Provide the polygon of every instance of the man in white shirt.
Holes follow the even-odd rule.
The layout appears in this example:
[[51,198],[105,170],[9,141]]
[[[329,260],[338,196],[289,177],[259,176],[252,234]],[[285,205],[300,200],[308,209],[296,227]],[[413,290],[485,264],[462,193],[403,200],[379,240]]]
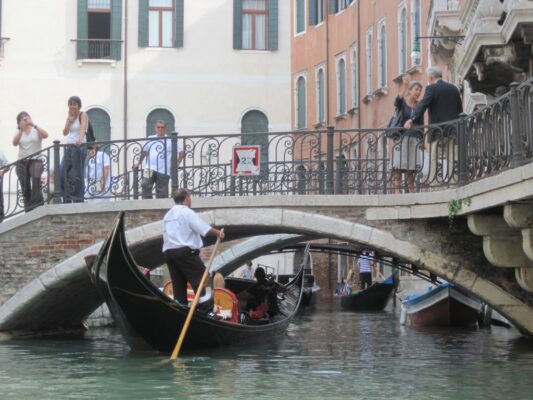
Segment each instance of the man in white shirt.
[[161,120],[157,120],[155,126],[155,134],[148,137],[149,140],[144,144],[139,161],[133,164],[133,168],[138,168],[148,155],[143,171],[143,177],[141,183],[143,199],[151,199],[153,186],[156,185],[156,198],[168,198],[168,189],[171,172],[171,168],[177,168],[185,155],[182,150],[178,145],[177,150],[178,158],[176,167],[171,165],[172,143],[170,137],[167,136],[165,131],[166,127],[166,123]]
[[[223,240],[225,234],[217,229],[213,228],[199,217],[191,208],[191,200],[190,193],[185,189],[177,189],[174,193],[173,197],[175,204],[166,214],[163,219],[163,253],[168,266],[172,282],[174,297],[180,304],[187,305],[187,282],[191,283],[193,289],[196,293],[206,268],[198,252],[203,246],[202,236],[215,236]],[[206,295],[203,289],[199,307],[205,310],[212,308],[212,300],[210,295]]]
[[88,151],[88,157],[85,174],[88,199],[89,202],[101,202],[110,200],[111,180],[111,163],[109,155],[103,151],[100,151],[94,143],[91,143],[87,145]]
[[242,271],[241,278],[246,279],[253,279],[254,273],[254,271],[252,261],[248,261],[244,270]]

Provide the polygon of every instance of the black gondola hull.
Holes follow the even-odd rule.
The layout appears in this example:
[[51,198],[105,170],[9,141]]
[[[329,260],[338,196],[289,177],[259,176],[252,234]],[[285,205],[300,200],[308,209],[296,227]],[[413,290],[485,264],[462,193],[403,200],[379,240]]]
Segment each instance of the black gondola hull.
[[393,287],[392,283],[382,282],[378,282],[366,289],[352,294],[340,296],[341,305],[342,309],[360,311],[376,311],[383,310],[390,299],[393,291]]
[[[154,350],[165,353],[171,353],[187,317],[189,308],[176,303],[166,296],[143,275],[134,261],[127,246],[123,226],[123,213],[121,213],[110,237],[104,244],[103,249],[97,257],[95,267],[91,269],[94,281],[107,304],[116,323],[131,348],[135,350]],[[284,333],[297,310],[302,296],[303,280],[303,271],[301,271],[292,282],[288,284],[280,302],[281,313],[273,318],[267,323],[258,325],[235,323],[214,319],[198,311],[194,313],[183,344],[183,349],[188,349],[237,344],[255,341],[264,341],[266,336],[270,337]]]

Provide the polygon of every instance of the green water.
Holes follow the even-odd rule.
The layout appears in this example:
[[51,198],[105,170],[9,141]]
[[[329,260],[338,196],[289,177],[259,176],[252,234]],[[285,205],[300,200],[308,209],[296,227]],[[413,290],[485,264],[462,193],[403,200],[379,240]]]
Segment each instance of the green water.
[[399,325],[398,311],[388,308],[384,313],[360,314],[338,311],[334,305],[325,304],[298,317],[290,327],[285,337],[250,347],[234,347],[185,353],[176,362],[169,362],[166,357],[132,353],[117,330],[99,329],[88,331],[83,337],[0,342],[0,399],[300,399],[459,399],[463,400],[488,399],[508,400],[533,399],[533,342],[520,337],[517,332],[500,327],[472,330],[417,330]]

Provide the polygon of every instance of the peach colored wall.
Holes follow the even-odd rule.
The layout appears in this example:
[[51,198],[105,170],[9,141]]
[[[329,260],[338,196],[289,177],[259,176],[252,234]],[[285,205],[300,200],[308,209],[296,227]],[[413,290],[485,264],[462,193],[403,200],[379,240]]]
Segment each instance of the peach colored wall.
[[[387,0],[357,0],[338,14],[328,14],[328,1],[324,1],[325,13],[325,22],[316,26],[310,26],[307,7],[310,3],[306,0],[306,32],[298,35],[294,34],[295,8],[295,1],[291,0],[291,14],[292,50],[291,54],[292,88],[292,127],[296,126],[295,78],[300,72],[305,72],[307,77],[307,130],[314,130],[316,121],[315,66],[327,62],[326,71],[327,81],[326,124],[340,129],[349,128],[377,128],[385,126],[393,112],[393,102],[398,90],[398,85],[392,80],[400,74],[398,56],[398,2]],[[376,91],[378,84],[378,23],[384,18],[386,22],[387,44],[387,94],[376,96],[366,105],[362,100],[367,93],[366,76],[366,32],[371,26],[373,34],[372,57],[372,91]],[[337,113],[336,56],[342,53],[346,56],[346,107],[348,111],[352,107],[351,78],[351,65],[350,48],[357,43],[358,55],[359,107],[341,118],[335,118]],[[407,40],[408,68],[412,66],[411,59],[411,4],[413,0],[405,0],[407,11]],[[421,0],[421,36],[427,36],[426,24],[430,2]],[[427,66],[427,40],[420,39],[421,63],[419,70],[423,72]],[[411,78],[426,83],[425,77],[420,72],[411,74]]]

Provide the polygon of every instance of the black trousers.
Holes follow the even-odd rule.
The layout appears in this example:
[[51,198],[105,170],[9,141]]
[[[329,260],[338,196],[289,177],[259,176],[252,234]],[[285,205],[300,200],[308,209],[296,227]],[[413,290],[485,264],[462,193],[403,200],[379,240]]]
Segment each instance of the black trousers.
[[[173,288],[174,298],[181,304],[187,305],[187,282],[191,283],[194,291],[197,292],[199,285],[206,268],[199,255],[199,250],[193,250],[187,247],[176,249],[169,249],[164,252],[165,259],[168,266]],[[202,290],[202,295],[205,295],[205,290]]]
[[364,289],[371,286],[372,284],[372,273],[370,272],[362,272],[364,273],[360,273],[360,277],[361,289]]

